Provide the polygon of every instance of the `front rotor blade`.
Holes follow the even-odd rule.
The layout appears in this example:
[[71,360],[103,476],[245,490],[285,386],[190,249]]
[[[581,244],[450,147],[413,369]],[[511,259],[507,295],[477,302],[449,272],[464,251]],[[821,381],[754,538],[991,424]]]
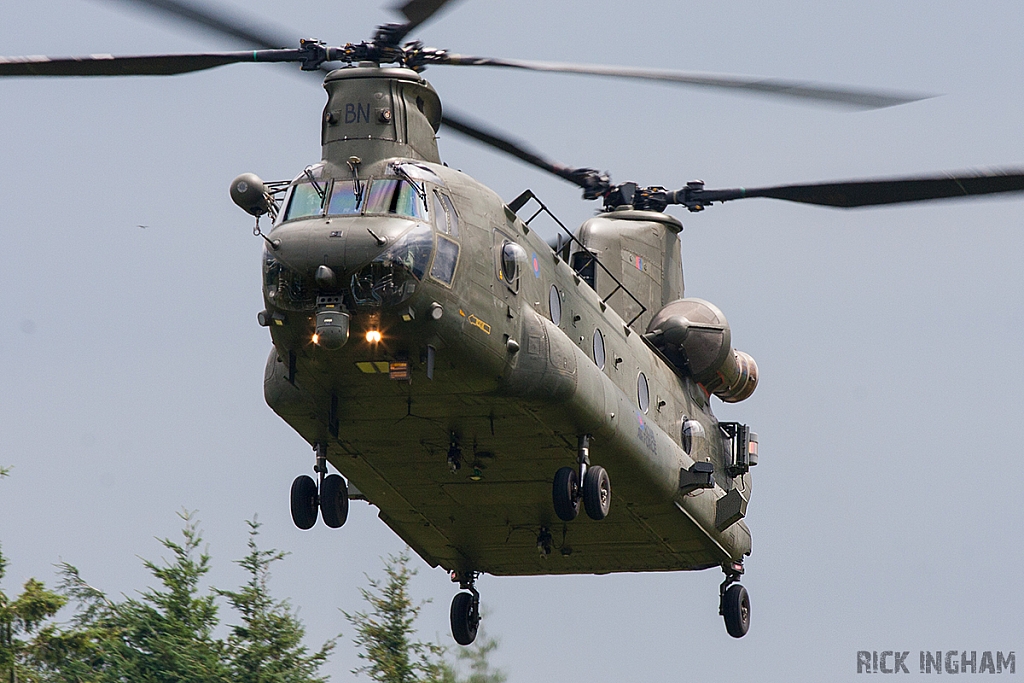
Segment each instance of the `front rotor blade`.
[[297,50],[262,50],[256,51],[167,55],[127,56],[97,55],[53,58],[42,56],[20,57],[0,57],[0,77],[35,76],[113,76],[174,75],[204,70],[233,63],[250,62],[277,62],[300,61],[304,53]]
[[1000,193],[1024,191],[1024,169],[1007,169],[988,172],[964,172],[931,177],[906,178],[781,186],[748,191],[746,196],[761,196],[797,202],[846,208],[943,199]]
[[742,76],[697,73],[662,69],[650,69],[629,67],[500,59],[452,54],[446,56],[442,63],[456,65],[499,67],[558,73],[569,73],[667,82],[745,92],[753,92],[780,97],[810,100],[842,105],[862,109],[875,109],[899,105],[934,97],[930,95],[849,88],[822,84]]
[[183,0],[111,0],[123,5],[138,5],[170,15],[187,23],[201,26],[213,31],[236,39],[254,46],[268,49],[279,48],[295,44],[296,39],[278,35],[242,17]]
[[445,5],[452,0],[410,0],[404,4],[394,7],[406,17],[407,23],[404,28],[406,33],[411,31],[429,19]]

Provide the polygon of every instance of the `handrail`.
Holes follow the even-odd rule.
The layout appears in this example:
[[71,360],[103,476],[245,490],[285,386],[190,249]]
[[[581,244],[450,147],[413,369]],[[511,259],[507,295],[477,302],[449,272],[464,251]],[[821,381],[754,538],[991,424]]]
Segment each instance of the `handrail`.
[[[529,188],[507,205],[516,214],[531,200],[535,201],[540,208],[524,222],[527,226],[542,213],[547,213],[555,222],[569,237],[571,242],[575,242],[581,250],[588,254],[592,261],[598,265],[617,285],[601,302],[605,303],[620,290],[621,290],[640,307],[641,311],[626,324],[628,328],[647,311],[647,307],[628,290],[625,286],[600,260],[595,253],[591,251],[584,245],[578,239]],[[555,251],[556,255],[562,248],[559,240],[559,248]]]

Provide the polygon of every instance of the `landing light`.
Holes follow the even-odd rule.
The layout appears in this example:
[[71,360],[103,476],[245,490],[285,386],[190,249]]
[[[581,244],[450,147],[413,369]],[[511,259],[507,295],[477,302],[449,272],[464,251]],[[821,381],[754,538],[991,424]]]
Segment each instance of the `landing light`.
[[371,330],[366,333],[366,341],[372,344],[376,344],[380,342],[382,338],[382,336],[380,332],[376,330]]

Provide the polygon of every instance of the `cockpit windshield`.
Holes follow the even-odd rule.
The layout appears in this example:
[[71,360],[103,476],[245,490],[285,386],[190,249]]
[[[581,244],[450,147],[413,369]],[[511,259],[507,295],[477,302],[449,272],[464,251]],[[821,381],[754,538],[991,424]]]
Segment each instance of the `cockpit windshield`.
[[396,179],[377,179],[372,182],[367,197],[365,211],[369,214],[394,214],[423,220],[427,220],[427,208],[418,188],[414,187],[409,181]]
[[361,187],[357,187],[354,181],[347,181],[335,180],[333,185],[327,210],[327,215],[357,215],[361,214],[363,200],[367,183],[361,183]]
[[289,194],[287,206],[281,220],[286,221],[304,217],[321,215],[323,200],[318,189],[311,183],[300,183],[293,186]]
[[299,182],[293,185],[286,200],[287,204],[279,222],[314,216],[329,215],[389,214],[426,221],[428,214],[425,198],[426,188],[404,179],[384,178],[357,182],[350,180],[335,180],[331,183],[321,181],[321,183]]

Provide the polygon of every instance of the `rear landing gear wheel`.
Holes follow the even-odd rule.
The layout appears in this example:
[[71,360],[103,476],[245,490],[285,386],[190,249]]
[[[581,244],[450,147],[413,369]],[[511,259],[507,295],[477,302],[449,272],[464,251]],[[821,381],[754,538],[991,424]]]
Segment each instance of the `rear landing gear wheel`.
[[580,509],[579,477],[575,469],[571,467],[562,467],[556,473],[553,483],[553,503],[556,514],[562,521],[571,521],[575,519]]
[[595,520],[602,520],[607,516],[610,509],[611,497],[611,490],[610,479],[605,469],[599,466],[592,466],[587,468],[583,484],[583,502],[588,516]]
[[451,626],[453,637],[459,645],[467,646],[473,643],[477,634],[480,620],[479,609],[479,598],[470,592],[459,592],[454,598],[451,605],[450,614]]
[[319,504],[320,510],[324,523],[331,528],[339,528],[346,522],[349,509],[348,486],[342,476],[335,474],[331,474],[324,479],[320,487]]
[[722,614],[724,618],[727,631],[733,638],[741,638],[748,632],[750,621],[750,601],[746,589],[737,582],[728,587],[722,597]]
[[316,482],[310,477],[306,475],[301,475],[292,482],[290,500],[291,513],[294,524],[299,528],[304,530],[312,528],[316,522],[318,509],[318,495]]

